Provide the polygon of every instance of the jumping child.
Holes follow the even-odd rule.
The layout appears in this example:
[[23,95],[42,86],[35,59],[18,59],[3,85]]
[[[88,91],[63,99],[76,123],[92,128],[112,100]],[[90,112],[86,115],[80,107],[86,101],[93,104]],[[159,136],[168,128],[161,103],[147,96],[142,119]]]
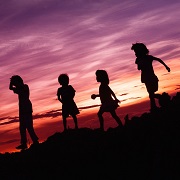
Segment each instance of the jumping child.
[[146,46],[145,44],[141,43],[134,43],[136,44],[132,44],[131,50],[134,50],[136,58],[135,62],[137,65],[137,69],[140,70],[141,70],[141,82],[146,84],[145,85],[148,93],[149,93],[151,112],[152,112],[157,109],[157,107],[155,101],[155,93],[158,89],[158,77],[155,75],[152,64],[153,60],[155,60],[159,62],[164,65],[168,72],[170,72],[170,68],[159,58],[149,55],[149,51]]

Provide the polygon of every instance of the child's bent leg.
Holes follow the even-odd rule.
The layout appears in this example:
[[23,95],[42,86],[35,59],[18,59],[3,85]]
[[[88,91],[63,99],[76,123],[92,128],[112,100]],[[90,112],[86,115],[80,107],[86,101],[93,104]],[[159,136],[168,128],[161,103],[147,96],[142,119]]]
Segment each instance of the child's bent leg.
[[146,88],[148,93],[149,93],[150,105],[151,111],[158,109],[157,108],[155,100],[155,93],[158,89],[158,81],[151,81],[153,82],[149,82],[145,83]]
[[157,110],[157,106],[156,105],[154,91],[153,93],[149,93],[150,103],[151,111],[155,110],[156,108]]

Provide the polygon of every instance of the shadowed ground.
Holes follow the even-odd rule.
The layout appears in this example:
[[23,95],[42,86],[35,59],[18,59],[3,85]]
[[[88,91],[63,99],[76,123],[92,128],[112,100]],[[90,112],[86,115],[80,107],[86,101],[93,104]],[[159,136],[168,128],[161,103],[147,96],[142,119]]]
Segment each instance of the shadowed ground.
[[129,179],[158,180],[175,180],[180,178],[180,173],[179,169],[180,165],[180,108],[179,93],[170,101],[160,100],[161,107],[154,112],[142,114],[140,117],[133,117],[129,120],[128,115],[125,118],[125,124],[123,127],[113,128],[109,128],[107,131],[103,132],[98,129],[83,128],[78,130],[70,129],[65,132],[60,133],[56,133],[35,147],[31,147],[28,149],[21,152],[0,154],[0,179],[24,179],[28,180],[33,179],[83,179],[119,179],[125,180]]

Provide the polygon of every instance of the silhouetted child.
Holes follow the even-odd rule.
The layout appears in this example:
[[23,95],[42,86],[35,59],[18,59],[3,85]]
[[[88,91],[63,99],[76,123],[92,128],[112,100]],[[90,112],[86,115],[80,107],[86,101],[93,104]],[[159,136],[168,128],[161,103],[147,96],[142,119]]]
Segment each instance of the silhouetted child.
[[32,108],[32,104],[29,98],[30,94],[28,85],[26,84],[24,84],[23,80],[19,75],[15,75],[10,78],[9,90],[13,90],[14,93],[18,94],[19,104],[19,123],[20,121],[19,127],[21,139],[20,143],[21,143],[20,145],[15,148],[18,149],[23,149],[21,150],[27,149],[27,141],[26,130],[27,130],[33,142],[33,145],[35,145],[39,144],[37,135],[36,134],[33,127],[33,118],[32,114],[33,112]]
[[67,122],[66,118],[70,116],[68,115],[71,115],[74,121],[75,125],[75,129],[78,129],[78,124],[76,115],[79,114],[79,111],[77,107],[75,102],[74,101],[75,92],[76,92],[74,88],[70,85],[69,84],[69,78],[67,74],[60,74],[58,78],[58,80],[59,84],[63,87],[58,88],[57,93],[58,99],[62,104],[62,113],[64,129],[66,132],[67,128]]
[[97,115],[98,115],[99,120],[100,124],[100,129],[104,131],[104,121],[103,116],[102,116],[104,112],[110,112],[110,113],[114,119],[115,119],[119,126],[122,126],[122,123],[120,119],[117,115],[115,110],[116,110],[119,105],[117,104],[120,102],[117,98],[115,94],[111,89],[109,86],[109,78],[107,72],[104,70],[97,70],[95,74],[96,74],[96,80],[101,83],[99,87],[99,94],[92,94],[91,97],[93,99],[97,98],[95,97],[100,97],[101,105]]
[[170,72],[170,68],[160,59],[151,55],[149,55],[149,51],[146,46],[142,43],[134,43],[136,44],[132,44],[131,50],[134,50],[135,54],[137,58],[136,58],[135,62],[137,65],[138,70],[141,70],[141,82],[145,84],[147,91],[149,94],[151,111],[156,110],[157,108],[155,101],[155,93],[158,89],[158,77],[155,75],[152,64],[153,60],[155,60],[159,62],[164,65],[168,72]]

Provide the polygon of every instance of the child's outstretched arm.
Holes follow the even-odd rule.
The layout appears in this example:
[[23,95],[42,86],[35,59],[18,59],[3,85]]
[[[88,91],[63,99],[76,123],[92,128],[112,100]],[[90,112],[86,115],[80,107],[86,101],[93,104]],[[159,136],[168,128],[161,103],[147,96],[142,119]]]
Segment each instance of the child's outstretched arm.
[[170,72],[170,68],[164,63],[165,62],[160,59],[161,58],[154,57],[154,60],[156,60],[162,64],[164,65],[168,72]]
[[92,99],[96,99],[94,98],[99,97],[99,94],[92,94],[91,97]]

